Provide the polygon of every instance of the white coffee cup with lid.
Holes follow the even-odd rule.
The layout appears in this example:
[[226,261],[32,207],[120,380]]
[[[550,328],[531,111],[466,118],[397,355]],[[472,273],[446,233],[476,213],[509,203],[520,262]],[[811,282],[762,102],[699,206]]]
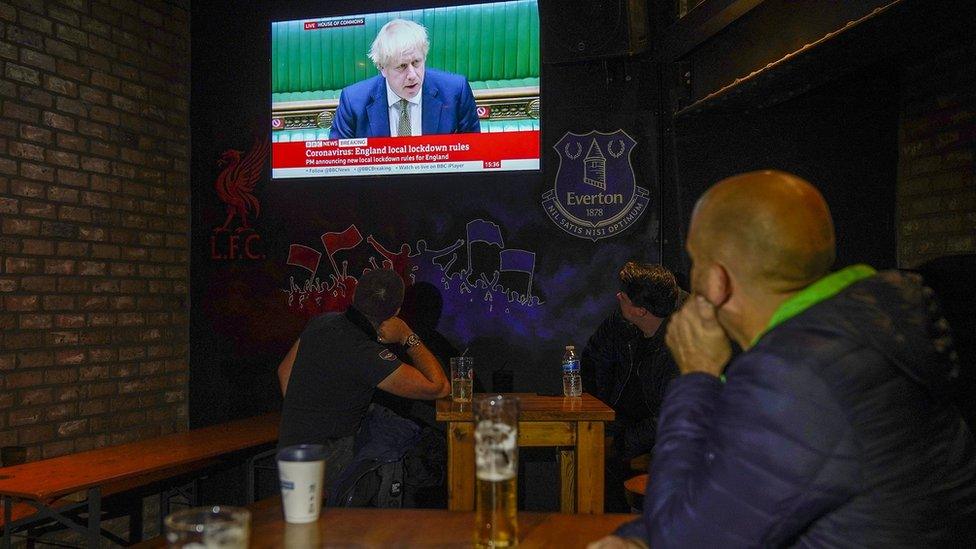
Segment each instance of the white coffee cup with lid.
[[283,448],[278,452],[277,459],[282,498],[282,505],[286,522],[291,523],[309,523],[317,520],[321,510],[325,465],[325,449],[323,445],[313,444],[303,444]]

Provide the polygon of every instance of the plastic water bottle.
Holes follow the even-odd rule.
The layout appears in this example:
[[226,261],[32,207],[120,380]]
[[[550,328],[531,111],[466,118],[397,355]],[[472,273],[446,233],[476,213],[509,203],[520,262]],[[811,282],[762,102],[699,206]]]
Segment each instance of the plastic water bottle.
[[565,347],[565,352],[562,359],[563,383],[563,394],[567,397],[579,397],[582,393],[582,386],[580,374],[580,361],[573,345],[569,345]]

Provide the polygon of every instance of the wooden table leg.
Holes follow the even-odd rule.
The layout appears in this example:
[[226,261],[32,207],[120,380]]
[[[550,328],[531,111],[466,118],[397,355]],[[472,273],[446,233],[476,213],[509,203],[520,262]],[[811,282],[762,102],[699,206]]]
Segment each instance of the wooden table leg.
[[101,514],[101,498],[100,487],[88,488],[87,495],[88,515],[88,531],[89,547],[95,548],[99,547],[99,540],[101,532],[100,524]]
[[604,514],[604,424],[600,421],[580,421],[577,425],[576,460],[576,478],[577,482],[576,499],[577,512],[584,514]]
[[3,532],[2,549],[10,549],[12,540],[13,530],[11,526],[12,516],[12,508],[14,504],[14,499],[10,496],[4,495],[2,499],[4,510],[4,519]]
[[560,511],[563,513],[575,513],[576,479],[576,467],[575,450],[571,448],[569,449],[559,449],[558,455],[560,474]]
[[475,472],[473,422],[450,422],[448,426],[447,440],[448,450],[448,509],[454,511],[474,511]]

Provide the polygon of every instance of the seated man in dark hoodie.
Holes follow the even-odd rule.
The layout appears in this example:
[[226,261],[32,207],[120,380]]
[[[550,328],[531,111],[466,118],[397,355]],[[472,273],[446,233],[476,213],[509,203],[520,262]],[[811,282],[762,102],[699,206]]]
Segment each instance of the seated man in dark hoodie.
[[625,500],[622,483],[629,475],[629,461],[636,456],[650,452],[653,448],[660,407],[668,383],[680,373],[663,341],[669,315],[680,305],[686,295],[678,286],[674,275],[664,266],[628,261],[618,273],[620,291],[616,294],[618,306],[589,339],[581,357],[581,372],[584,390],[589,391],[614,409],[617,418],[608,426],[607,434],[613,438],[613,444],[607,457],[606,508],[612,512],[627,512],[630,508]]
[[[450,393],[450,385],[438,360],[409,326],[396,316],[402,303],[405,288],[399,276],[391,270],[378,269],[367,272],[359,279],[351,306],[346,312],[326,314],[312,319],[279,366],[278,372],[284,399],[278,447],[300,444],[324,444],[327,452],[325,488],[329,490],[343,468],[353,460],[354,437],[368,409],[376,388],[406,398],[432,400]],[[403,345],[413,365],[402,363],[387,345]]]
[[[616,547],[647,543],[652,547],[972,547],[976,537],[976,445],[959,412],[947,400],[958,369],[946,323],[927,288],[913,275],[897,272],[878,273],[863,264],[829,272],[835,258],[835,238],[829,210],[821,194],[808,182],[784,172],[764,171],[744,174],[721,181],[706,192],[693,211],[688,238],[693,296],[671,320],[666,339],[682,374],[671,383],[664,401],[641,521],[629,524],[593,546]],[[744,351],[733,358],[730,341],[737,341]]]

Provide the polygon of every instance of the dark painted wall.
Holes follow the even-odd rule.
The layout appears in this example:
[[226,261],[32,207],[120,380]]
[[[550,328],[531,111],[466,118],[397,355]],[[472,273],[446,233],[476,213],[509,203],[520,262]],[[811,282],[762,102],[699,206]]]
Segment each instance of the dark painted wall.
[[[194,5],[192,16],[192,202],[190,420],[194,427],[279,407],[276,366],[310,316],[345,299],[330,293],[335,269],[324,255],[314,273],[287,263],[289,245],[298,244],[324,253],[320,237],[355,226],[362,238],[371,237],[388,250],[409,252],[404,267],[432,306],[404,306],[408,317],[425,310],[427,325],[442,333],[445,348],[468,349],[484,388],[495,389],[493,374],[502,369],[512,372],[514,391],[554,391],[559,387],[558,361],[563,344],[581,344],[614,305],[615,271],[627,258],[656,261],[687,273],[683,243],[691,208],[702,191],[719,179],[751,169],[778,168],[806,177],[822,189],[833,211],[838,231],[838,265],[866,261],[880,268],[895,266],[895,189],[897,158],[898,84],[883,64],[856,70],[805,93],[817,79],[799,70],[776,91],[800,96],[756,111],[747,97],[736,111],[698,113],[672,120],[659,114],[662,93],[656,65],[646,61],[620,59],[542,66],[542,172],[535,173],[482,174],[271,181],[266,171],[254,189],[262,210],[251,231],[218,231],[227,214],[212,185],[220,171],[217,161],[227,149],[249,150],[255,133],[266,136],[269,107],[269,34],[270,21],[421,6],[421,2],[327,2],[280,5],[267,1],[241,6],[225,0]],[[637,184],[650,190],[650,209],[635,225],[618,236],[594,242],[570,236],[548,220],[541,205],[542,194],[553,187],[560,161],[552,146],[567,132],[612,131],[623,129],[638,142],[631,156]],[[510,303],[501,292],[478,286],[478,273],[492,279],[499,248],[467,241],[466,228],[471,221],[484,227],[497,226],[505,247],[535,253],[531,301]],[[335,254],[336,267],[352,274],[383,258],[365,241],[356,248]],[[535,478],[555,478],[550,456],[525,452],[526,470]],[[524,508],[555,508],[554,492],[535,486],[520,504]],[[527,276],[509,273],[499,278],[500,286],[525,293]],[[461,281],[456,272],[470,261],[476,275]],[[770,104],[757,95],[755,104]]]
[[878,268],[893,268],[896,264],[895,200],[897,171],[899,87],[896,74],[889,66],[881,64],[840,78],[793,99],[765,108],[748,112],[705,113],[679,116],[668,130],[666,168],[669,174],[664,193],[665,208],[674,214],[666,217],[665,263],[687,266],[687,258],[682,248],[694,203],[704,190],[719,180],[734,174],[761,169],[779,169],[794,173],[814,183],[824,195],[832,212],[837,236],[837,267],[865,261]]
[[[561,347],[569,342],[582,346],[592,330],[614,306],[615,272],[628,257],[657,262],[660,256],[660,211],[655,132],[656,84],[650,64],[618,60],[542,67],[542,172],[271,181],[266,170],[254,189],[262,208],[250,231],[219,231],[227,212],[212,186],[221,169],[216,162],[227,149],[249,150],[255,132],[265,137],[270,103],[270,21],[421,6],[419,2],[312,2],[283,6],[274,2],[239,3],[220,1],[194,4],[192,35],[192,263],[190,419],[194,427],[279,407],[276,366],[310,316],[328,307],[331,297],[333,266],[323,254],[316,272],[287,264],[289,246],[297,243],[323,253],[321,235],[355,226],[364,240],[370,236],[389,251],[409,250],[409,272],[434,306],[420,309],[441,312],[436,327],[448,343],[475,356],[477,373],[487,389],[492,389],[492,374],[499,369],[511,370],[516,391],[558,390]],[[548,220],[541,206],[543,192],[552,188],[559,162],[552,145],[567,132],[612,131],[623,129],[638,142],[631,156],[637,184],[650,190],[650,210],[621,235],[593,242],[568,235]],[[529,302],[509,302],[501,288],[525,293],[529,276],[514,272],[503,275],[494,291],[476,283],[482,271],[491,280],[498,261],[498,247],[466,242],[466,225],[471,222],[497,225],[506,249],[522,249],[536,254]],[[336,264],[353,275],[383,258],[365,240],[357,248],[335,254]],[[463,282],[455,271],[471,260],[475,272]],[[454,252],[440,253],[460,241],[462,245]]]

